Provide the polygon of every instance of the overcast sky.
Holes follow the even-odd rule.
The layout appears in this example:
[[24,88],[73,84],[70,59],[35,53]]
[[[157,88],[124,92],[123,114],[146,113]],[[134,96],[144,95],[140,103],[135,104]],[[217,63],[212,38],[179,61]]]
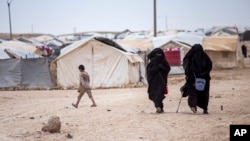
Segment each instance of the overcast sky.
[[[10,7],[11,9],[12,33],[49,33],[57,35],[68,33],[92,31],[122,31],[126,29],[129,29],[133,31],[144,30],[153,30],[153,0],[13,0]],[[209,28],[213,26],[250,26],[250,0],[157,0],[157,30],[174,29],[179,29],[194,30],[198,28]],[[9,33],[9,22],[7,0],[0,0],[0,32]]]

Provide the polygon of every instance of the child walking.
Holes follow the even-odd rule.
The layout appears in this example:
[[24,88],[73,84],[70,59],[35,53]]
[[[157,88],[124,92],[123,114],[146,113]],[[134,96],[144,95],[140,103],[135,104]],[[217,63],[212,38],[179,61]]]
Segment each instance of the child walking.
[[85,68],[84,65],[79,65],[78,70],[79,68],[80,74],[79,76],[80,78],[78,91],[79,93],[76,104],[72,103],[72,106],[76,108],[78,108],[79,103],[81,99],[85,92],[87,93],[89,98],[91,99],[92,103],[91,107],[95,107],[97,106],[93,97],[92,94],[90,86],[89,87],[90,80],[89,76],[87,72],[85,72]]

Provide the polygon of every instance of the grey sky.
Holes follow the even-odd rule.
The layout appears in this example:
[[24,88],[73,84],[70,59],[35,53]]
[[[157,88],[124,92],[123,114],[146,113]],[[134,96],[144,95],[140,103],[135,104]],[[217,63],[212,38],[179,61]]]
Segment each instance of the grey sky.
[[[31,33],[32,31],[35,33],[49,33],[57,35],[68,33],[90,31],[121,31],[127,29],[134,31],[141,30],[153,30],[153,0],[12,0],[11,7],[12,33]],[[179,29],[194,30],[198,28],[208,28],[214,26],[232,26],[236,25],[245,26],[250,26],[250,0],[157,0],[157,29],[161,30],[170,29]],[[7,0],[0,0],[0,32],[9,32],[9,25]]]

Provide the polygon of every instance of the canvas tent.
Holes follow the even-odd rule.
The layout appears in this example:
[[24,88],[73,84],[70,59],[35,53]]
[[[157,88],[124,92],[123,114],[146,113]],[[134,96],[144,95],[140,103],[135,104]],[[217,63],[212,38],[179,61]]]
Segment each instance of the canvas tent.
[[164,51],[164,52],[167,59],[171,67],[169,74],[183,74],[184,72],[183,65],[182,67],[183,62],[182,61],[186,53],[190,50],[191,46],[189,46],[180,42],[171,40],[172,41],[170,41],[166,43],[159,47]]
[[141,74],[140,65],[143,62],[141,58],[136,54],[129,53],[115,47],[111,46],[92,37],[75,42],[61,50],[61,55],[57,59],[52,62],[51,69],[54,75],[53,74],[54,81],[56,78],[57,85],[66,88],[72,87],[77,88],[79,83],[79,74],[78,65],[83,64],[86,70],[90,76],[91,82],[90,84],[92,88],[99,88],[122,87],[128,87],[132,85],[137,85],[140,81],[140,79],[143,74]]
[[243,57],[242,55],[240,46],[239,41],[239,37],[237,36],[208,36],[210,37],[205,37],[203,41],[203,47],[205,51],[210,57],[213,63],[213,68],[216,69],[221,69],[234,68],[239,67],[238,64]]
[[53,87],[49,71],[48,64],[48,60],[45,58],[34,58],[32,59],[0,59],[0,88],[10,88],[31,89],[49,89]]

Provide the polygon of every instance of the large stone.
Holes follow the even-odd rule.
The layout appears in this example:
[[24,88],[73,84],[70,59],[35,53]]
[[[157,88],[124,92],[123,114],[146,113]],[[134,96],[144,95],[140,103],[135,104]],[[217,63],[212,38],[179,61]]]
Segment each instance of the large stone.
[[49,119],[47,124],[43,127],[42,126],[42,131],[47,132],[53,133],[57,133],[60,132],[61,126],[60,118],[57,116],[51,116]]

